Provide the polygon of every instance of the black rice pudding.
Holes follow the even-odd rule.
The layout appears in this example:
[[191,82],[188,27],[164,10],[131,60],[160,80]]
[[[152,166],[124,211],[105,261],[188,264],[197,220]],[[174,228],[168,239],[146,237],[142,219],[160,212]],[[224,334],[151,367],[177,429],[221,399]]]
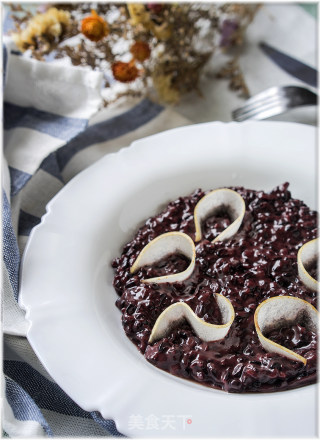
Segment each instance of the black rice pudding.
[[[300,298],[317,307],[317,293],[308,289],[299,279],[297,267],[297,252],[302,245],[317,237],[317,212],[310,210],[301,200],[293,199],[288,189],[289,183],[285,183],[268,193],[237,187],[229,187],[240,194],[245,201],[246,209],[243,221],[237,233],[226,241],[212,242],[231,222],[227,212],[222,210],[213,216],[209,216],[202,224],[203,239],[196,244],[196,260],[194,272],[186,281],[177,283],[145,284],[140,280],[184,271],[189,264],[188,259],[182,255],[171,255],[150,267],[143,267],[134,274],[130,274],[130,268],[143,248],[152,240],[165,232],[181,231],[195,238],[194,207],[207,192],[198,189],[190,195],[171,202],[156,216],[149,218],[123,250],[122,255],[114,260],[112,265],[115,272],[114,287],[119,297],[115,303],[122,313],[122,322],[125,333],[150,363],[174,375],[229,392],[269,392],[291,389],[315,383],[317,371],[317,334],[309,330],[303,321],[281,327],[270,332],[267,337],[302,356],[307,360],[306,364],[275,353],[265,351],[259,341],[254,324],[254,314],[258,305],[268,298],[285,295]],[[194,332],[187,321],[174,328],[169,335],[151,344],[147,343],[156,320],[163,310],[178,301],[187,303],[198,317],[209,323],[221,325],[221,315],[215,299],[215,292],[223,295],[230,300],[235,312],[235,319],[226,337],[216,342],[203,342]]]

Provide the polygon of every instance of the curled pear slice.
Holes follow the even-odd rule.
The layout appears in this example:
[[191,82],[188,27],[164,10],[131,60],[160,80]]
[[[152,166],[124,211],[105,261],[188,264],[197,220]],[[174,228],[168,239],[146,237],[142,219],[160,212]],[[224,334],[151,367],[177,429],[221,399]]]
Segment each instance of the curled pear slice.
[[308,272],[308,267],[312,262],[318,258],[318,251],[319,239],[314,239],[304,244],[299,250],[297,256],[298,271],[299,277],[305,286],[314,291],[317,291],[319,287],[319,282],[311,276]]
[[195,242],[202,240],[202,233],[201,224],[209,215],[213,215],[222,209],[226,209],[231,218],[232,223],[213,240],[212,242],[227,240],[235,234],[236,234],[242,222],[245,212],[245,203],[242,197],[236,192],[226,188],[214,190],[205,195],[197,204],[194,211],[195,232]]
[[299,298],[288,296],[276,296],[268,299],[262,302],[257,308],[255,312],[254,319],[255,327],[261,344],[266,351],[276,353],[285,356],[290,359],[302,362],[305,366],[307,360],[293,351],[277,343],[276,343],[264,336],[265,333],[273,329],[280,329],[283,325],[298,322],[303,319],[307,328],[316,332],[318,328],[318,320],[319,314],[317,310],[308,302]]
[[190,259],[190,265],[183,271],[178,273],[157,277],[141,280],[145,283],[171,283],[184,281],[191,275],[194,269],[196,254],[194,242],[187,234],[180,232],[168,232],[157,237],[146,245],[139,254],[133,265],[130,269],[130,273],[134,273],[142,267],[151,265],[170,255],[179,253],[184,255]]
[[198,337],[204,341],[215,341],[224,338],[227,334],[234,320],[235,314],[232,304],[227,298],[220,294],[216,294],[217,303],[220,309],[223,321],[222,325],[211,324],[198,317],[186,303],[180,302],[175,303],[165,309],[159,316],[154,325],[149,340],[149,344],[168,335],[174,327],[178,326],[186,319]]

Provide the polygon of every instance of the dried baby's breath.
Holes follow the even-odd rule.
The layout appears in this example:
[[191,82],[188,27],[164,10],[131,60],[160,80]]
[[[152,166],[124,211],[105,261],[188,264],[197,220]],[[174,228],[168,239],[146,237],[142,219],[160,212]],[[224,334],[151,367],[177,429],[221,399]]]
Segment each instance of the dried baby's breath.
[[[241,44],[247,27],[253,19],[258,7],[254,4],[175,3],[98,3],[94,5],[89,3],[71,3],[43,5],[38,13],[33,15],[21,6],[11,5],[13,19],[17,27],[14,37],[21,52],[29,48],[33,57],[45,61],[48,54],[55,58],[68,58],[73,65],[90,67],[104,73],[106,86],[110,91],[110,99],[106,98],[105,104],[123,96],[147,95],[156,89],[158,101],[177,103],[182,95],[193,90],[199,90],[199,84],[203,68],[216,51],[226,51]],[[248,91],[237,61],[233,60],[218,74],[218,78],[229,78],[231,88],[247,95]],[[121,75],[116,79],[111,68],[119,62],[130,63],[134,57],[140,74],[136,80],[118,87],[117,83],[123,79]],[[105,23],[104,32],[94,41],[83,22],[91,25],[92,17],[96,19],[97,24]],[[149,48],[148,56],[136,56],[132,48],[136,42],[140,42],[140,50]],[[56,22],[51,18],[56,16]]]

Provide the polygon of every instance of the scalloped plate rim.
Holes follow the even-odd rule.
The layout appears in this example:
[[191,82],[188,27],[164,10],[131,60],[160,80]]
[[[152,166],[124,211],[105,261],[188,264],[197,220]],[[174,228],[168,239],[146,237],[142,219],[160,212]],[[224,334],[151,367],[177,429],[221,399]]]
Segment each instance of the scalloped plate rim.
[[[61,235],[65,237],[70,231],[62,231],[64,226],[61,222],[69,203],[79,210],[79,191],[82,187],[88,198],[92,191],[87,191],[88,181],[95,174],[101,173],[115,162],[118,167],[127,167],[135,163],[139,167],[137,157],[142,155],[149,163],[158,162],[154,157],[161,142],[166,139],[180,143],[186,133],[192,137],[197,133],[201,139],[203,131],[217,135],[223,133],[228,137],[235,140],[235,134],[244,133],[255,135],[267,132],[271,136],[287,133],[288,129],[310,141],[315,137],[315,128],[293,123],[271,122],[263,122],[229,123],[213,122],[177,128],[141,139],[132,143],[130,148],[123,148],[118,152],[107,155],[77,175],[47,204],[47,211],[40,223],[32,231],[26,247],[21,266],[22,281],[20,290],[19,303],[27,312],[27,318],[31,324],[28,334],[30,343],[47,370],[62,388],[81,406],[88,411],[99,410],[104,417],[113,418],[120,432],[131,437],[164,436],[168,437],[181,436],[189,437],[208,436],[236,436],[238,427],[242,428],[242,436],[256,436],[259,429],[259,420],[248,431],[243,431],[244,425],[239,421],[232,426],[228,425],[227,433],[221,428],[202,423],[196,427],[189,425],[188,431],[177,423],[177,430],[161,431],[154,430],[146,432],[138,429],[128,429],[128,415],[138,395],[138,408],[142,412],[152,402],[155,413],[163,408],[152,400],[151,391],[163,395],[163,389],[182,391],[182,398],[170,393],[170,400],[176,400],[173,405],[169,401],[165,407],[176,413],[178,403],[183,406],[182,400],[187,396],[192,397],[193,401],[190,411],[194,423],[202,418],[199,412],[199,402],[219,403],[215,416],[218,425],[220,419],[226,420],[221,412],[225,405],[229,408],[243,408],[254,410],[258,401],[263,406],[277,399],[277,404],[290,403],[294,395],[305,400],[305,408],[310,408],[316,397],[316,385],[274,394],[228,394],[220,391],[208,389],[172,376],[157,369],[146,362],[124,335],[119,333],[120,314],[114,305],[107,325],[113,325],[113,336],[120,339],[123,344],[122,351],[116,343],[112,343],[112,337],[108,342],[114,354],[122,359],[135,359],[133,367],[135,374],[129,373],[124,383],[110,383],[110,378],[106,377],[106,383],[109,387],[107,392],[101,393],[101,383],[95,385],[100,388],[92,395],[85,384],[81,384],[82,390],[75,390],[70,378],[64,379],[54,359],[46,350],[44,342],[45,337],[52,339],[54,334],[62,339],[62,334],[53,326],[54,319],[60,319],[67,329],[73,331],[73,327],[68,328],[70,316],[59,316],[52,296],[41,298],[43,302],[39,304],[39,298],[32,288],[40,288],[37,279],[37,268],[46,262],[56,263],[54,251],[57,239],[60,246],[63,241]],[[94,296],[94,307],[84,294],[79,299],[79,303],[74,301],[76,297],[70,298],[64,298],[59,302],[70,307],[69,313],[76,322],[84,318],[84,305],[95,318],[99,315],[98,306],[104,305],[102,295]],[[294,423],[291,427],[280,418],[268,407],[274,417],[274,426],[267,427],[269,435],[277,435],[282,432],[296,436],[297,428]],[[121,204],[117,205],[117,201],[112,199],[120,214],[119,218],[124,236],[129,237],[132,232],[122,215]],[[80,374],[78,369],[91,368],[80,349],[74,353],[84,360],[84,365],[78,363],[74,374]],[[118,402],[117,397],[122,391],[128,393],[128,386],[133,386],[132,394],[127,395],[126,401]],[[67,248],[66,252],[72,253],[70,249],[77,248],[78,244],[71,233],[71,244],[64,244]],[[95,330],[101,329],[104,336],[110,333],[105,332],[103,319],[99,316],[100,321]],[[46,255],[48,239],[49,243],[50,258],[44,262],[40,261],[41,256]],[[108,267],[102,264],[97,275],[100,285],[104,279],[100,272]],[[59,356],[67,348],[59,346],[55,357]],[[75,368],[70,363],[61,369],[67,371]],[[179,149],[186,146],[172,146],[175,153],[179,153]],[[133,384],[137,374],[142,373],[137,382]],[[310,428],[310,433],[314,434],[316,426]],[[213,154],[206,145],[207,155]],[[316,180],[316,174],[312,173],[311,180]],[[199,158],[195,158],[196,166],[200,163]],[[174,165],[170,169],[168,175],[174,171]],[[298,144],[295,137],[291,143]],[[135,183],[137,191],[142,189]],[[188,152],[193,151],[188,144]],[[240,152],[234,150],[235,157]],[[146,393],[146,385],[151,388]],[[72,282],[78,282],[74,276]],[[103,339],[98,343],[103,346]],[[71,201],[73,194],[77,196]],[[43,237],[47,243],[42,243]],[[178,412],[176,417],[182,416]],[[44,276],[43,282],[47,281]]]

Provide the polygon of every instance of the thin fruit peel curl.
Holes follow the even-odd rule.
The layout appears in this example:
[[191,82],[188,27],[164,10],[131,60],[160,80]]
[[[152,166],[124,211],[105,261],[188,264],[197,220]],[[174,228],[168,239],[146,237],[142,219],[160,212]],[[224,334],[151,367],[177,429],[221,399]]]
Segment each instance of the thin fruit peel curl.
[[300,280],[302,281],[304,285],[313,291],[318,291],[319,287],[319,282],[310,275],[308,269],[313,262],[318,259],[318,250],[319,240],[318,238],[305,243],[299,250],[297,256],[298,272]]
[[241,225],[245,212],[245,203],[243,198],[236,192],[226,188],[214,190],[205,195],[197,204],[194,211],[195,232],[195,242],[201,241],[202,237],[201,223],[210,215],[214,215],[222,210],[226,210],[230,216],[232,223],[213,240],[212,243],[229,239],[231,237],[236,234]]
[[319,312],[308,302],[297,297],[285,296],[276,296],[268,299],[262,302],[257,308],[255,312],[254,319],[255,327],[261,344],[266,351],[276,353],[284,356],[290,359],[302,362],[305,366],[308,360],[293,351],[267,338],[264,334],[271,330],[279,329],[285,325],[290,325],[301,322],[309,329],[315,332],[318,332],[318,326]]
[[157,277],[142,280],[143,283],[171,283],[185,281],[192,273],[195,266],[196,252],[194,242],[188,235],[181,232],[168,232],[157,237],[145,246],[140,253],[130,269],[131,275],[144,266],[150,266],[164,258],[172,254],[180,253],[190,259],[190,265],[183,271],[178,273]]
[[227,334],[234,320],[235,314],[232,304],[227,298],[219,294],[215,294],[218,306],[219,306],[222,317],[223,323],[222,325],[211,324],[198,317],[186,303],[180,302],[175,303],[165,309],[159,316],[154,325],[149,339],[149,343],[152,343],[168,335],[172,329],[178,326],[186,320],[200,339],[204,341],[216,341],[224,338]]

